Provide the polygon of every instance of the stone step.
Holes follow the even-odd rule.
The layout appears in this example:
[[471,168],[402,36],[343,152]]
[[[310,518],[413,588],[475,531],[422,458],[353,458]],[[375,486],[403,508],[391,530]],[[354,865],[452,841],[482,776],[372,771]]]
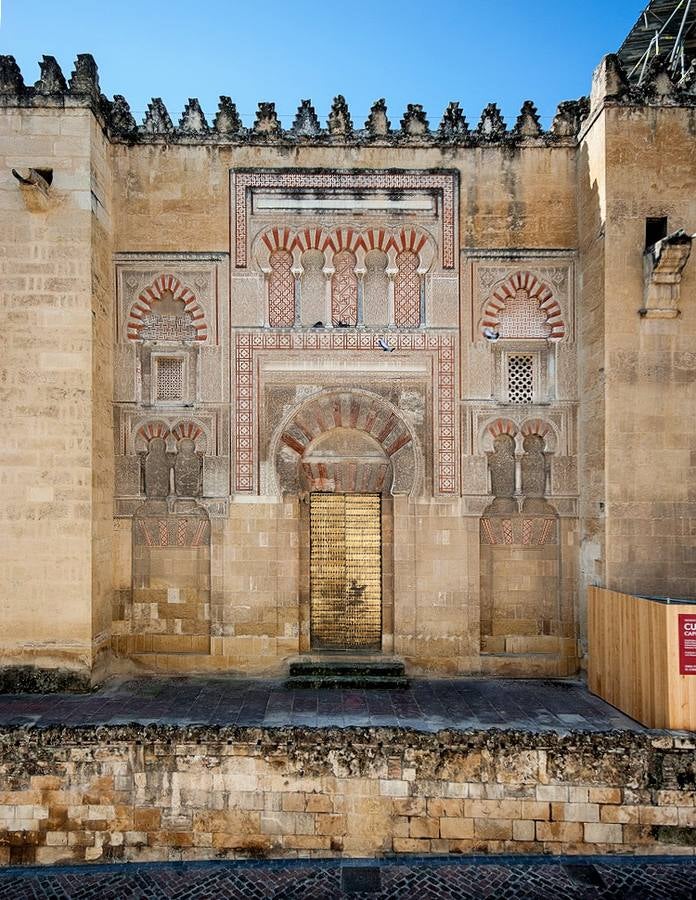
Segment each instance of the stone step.
[[365,659],[328,657],[323,659],[317,657],[290,661],[286,683],[287,687],[365,687],[390,689],[407,687],[408,683],[403,662],[397,659]]
[[324,659],[313,657],[289,661],[289,676],[359,674],[381,676],[403,676],[405,672],[404,662],[398,659],[375,659],[337,658],[332,656]]
[[359,674],[326,675],[316,674],[312,675],[290,676],[285,680],[285,688],[311,688],[378,689],[386,690],[403,689],[408,688],[409,682],[405,676],[379,676]]

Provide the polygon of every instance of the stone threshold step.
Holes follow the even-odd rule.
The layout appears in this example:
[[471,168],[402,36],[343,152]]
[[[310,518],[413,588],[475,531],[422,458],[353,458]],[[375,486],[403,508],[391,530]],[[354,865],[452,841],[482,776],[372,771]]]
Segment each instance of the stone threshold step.
[[338,659],[334,658],[320,659],[314,658],[312,659],[290,661],[288,670],[290,677],[337,677],[341,676],[364,677],[404,677],[405,673],[404,663],[399,660],[374,660]]
[[312,689],[323,688],[369,689],[380,689],[384,690],[403,689],[409,687],[409,681],[405,676],[393,675],[380,675],[346,674],[316,674],[290,675],[285,681],[285,688],[308,688]]

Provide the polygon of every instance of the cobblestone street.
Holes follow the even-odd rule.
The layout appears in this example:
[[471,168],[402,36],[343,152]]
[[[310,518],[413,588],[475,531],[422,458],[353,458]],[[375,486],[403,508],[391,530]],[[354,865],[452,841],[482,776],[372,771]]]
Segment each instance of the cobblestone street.
[[315,900],[351,898],[368,900],[464,898],[538,898],[570,900],[596,898],[617,898],[691,900],[696,896],[696,865],[672,858],[648,859],[625,858],[532,860],[502,857],[494,859],[471,858],[459,861],[414,859],[402,862],[339,864],[334,862],[224,863],[129,865],[0,872],[0,896],[5,900],[26,900],[30,898],[122,900],[209,898],[238,898],[242,900]]

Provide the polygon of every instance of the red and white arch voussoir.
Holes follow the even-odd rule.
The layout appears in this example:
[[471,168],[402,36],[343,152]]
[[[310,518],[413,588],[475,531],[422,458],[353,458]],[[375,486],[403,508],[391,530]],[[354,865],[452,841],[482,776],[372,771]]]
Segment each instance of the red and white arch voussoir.
[[196,423],[192,421],[183,421],[176,424],[172,430],[172,434],[177,441],[184,439],[190,439],[195,441],[202,433],[202,428]]
[[295,234],[291,249],[298,248],[301,252],[305,252],[309,250],[318,250],[323,252],[327,249],[335,249],[331,234],[327,233],[322,227],[310,227],[298,230]]
[[166,439],[170,433],[168,426],[164,422],[158,421],[151,421],[142,425],[138,430],[138,435],[147,443],[156,438]]
[[383,228],[371,228],[362,232],[359,241],[366,253],[375,250],[379,250],[386,253],[392,244],[393,236],[391,232]]
[[274,227],[266,231],[261,235],[261,239],[270,253],[284,250],[289,252],[292,248],[294,236],[294,232],[290,228],[284,227]]
[[565,337],[566,329],[559,303],[554,297],[552,289],[530,272],[520,270],[509,276],[494,292],[485,306],[481,323],[481,329],[488,327],[496,328],[500,323],[500,314],[505,308],[509,299],[514,298],[517,291],[522,290],[526,291],[529,297],[537,301],[540,308],[546,316],[546,321],[551,330],[547,340],[559,341]]
[[398,254],[409,251],[419,256],[423,248],[427,242],[427,236],[414,228],[410,227],[408,228],[403,228],[397,233],[393,235],[393,244]]
[[144,318],[153,311],[153,305],[162,299],[162,295],[168,291],[172,293],[174,300],[183,301],[185,312],[189,314],[192,324],[196,331],[196,340],[203,341],[207,339],[208,333],[208,328],[203,310],[194,294],[188,287],[184,286],[178,278],[170,274],[159,274],[152,284],[142,291],[130,309],[127,325],[127,337],[131,340],[139,340]]
[[331,235],[331,240],[335,254],[345,251],[355,252],[358,247],[362,245],[362,238],[361,234],[351,227],[334,229]]
[[487,430],[494,439],[502,434],[506,434],[514,438],[518,431],[517,425],[509,419],[499,418],[487,425]]

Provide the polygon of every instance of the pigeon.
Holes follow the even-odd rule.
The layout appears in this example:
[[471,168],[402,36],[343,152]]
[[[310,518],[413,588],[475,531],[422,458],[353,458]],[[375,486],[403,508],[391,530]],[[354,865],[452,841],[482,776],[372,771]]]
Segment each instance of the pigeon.
[[324,326],[323,322],[322,321],[318,321],[314,323],[313,328],[323,328]]
[[386,352],[392,352],[396,349],[390,345],[384,338],[380,337],[378,340],[378,343],[381,349]]
[[485,338],[489,341],[493,342],[497,341],[500,337],[499,332],[494,329],[490,327],[484,327],[483,330],[483,334]]

